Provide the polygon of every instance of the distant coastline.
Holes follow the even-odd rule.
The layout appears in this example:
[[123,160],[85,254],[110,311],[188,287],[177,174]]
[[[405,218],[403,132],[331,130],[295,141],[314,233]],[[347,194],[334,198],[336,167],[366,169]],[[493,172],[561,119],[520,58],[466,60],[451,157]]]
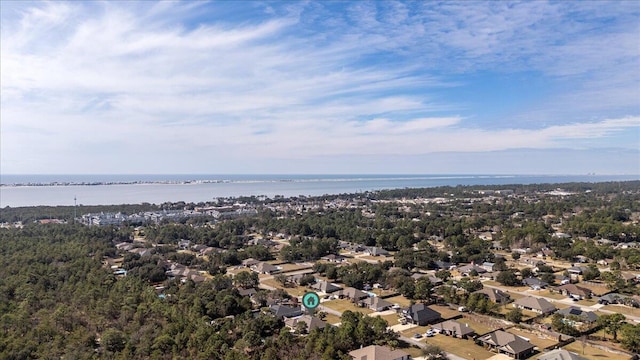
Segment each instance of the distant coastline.
[[183,201],[196,203],[210,201],[217,198],[252,196],[282,197],[330,195],[403,188],[425,188],[443,186],[486,186],[495,185],[516,187],[519,185],[582,182],[592,183],[612,181],[628,181],[640,179],[639,175],[502,175],[489,175],[485,174],[471,175],[440,175],[2,175],[0,190],[0,207],[49,206],[69,206],[76,202],[81,205],[106,205],[177,202]]
[[[102,181],[96,180],[90,181],[80,180],[60,181],[56,180],[52,181],[35,181],[31,180],[24,182],[1,182],[0,186],[26,187],[29,186],[98,186],[121,185],[178,185],[201,184],[240,183],[265,183],[288,182],[312,182],[335,181],[341,182],[356,181],[392,181],[415,180],[460,179],[487,178],[515,178],[519,175],[405,175],[355,175],[351,176],[343,175],[291,175],[271,178],[278,175],[232,175],[228,176],[222,176],[217,179],[201,179],[145,180],[122,180]],[[91,176],[99,177],[101,175],[76,175],[82,177]],[[23,175],[15,175],[15,177],[23,178],[29,176]],[[169,179],[177,175],[166,175]],[[153,177],[161,177],[164,175],[152,175]],[[73,177],[74,175],[65,175],[65,177]],[[144,177],[150,175],[139,175],[137,176]],[[119,175],[106,175],[110,177]],[[122,175],[125,176],[136,176],[134,175]]]

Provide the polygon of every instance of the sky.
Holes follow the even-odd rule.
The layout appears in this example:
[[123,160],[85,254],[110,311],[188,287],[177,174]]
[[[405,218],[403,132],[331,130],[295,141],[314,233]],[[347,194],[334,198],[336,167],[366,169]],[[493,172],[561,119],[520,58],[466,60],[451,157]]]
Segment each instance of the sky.
[[640,1],[419,2],[311,1],[81,2],[48,2],[0,1],[0,172],[6,174],[537,174],[640,174]]

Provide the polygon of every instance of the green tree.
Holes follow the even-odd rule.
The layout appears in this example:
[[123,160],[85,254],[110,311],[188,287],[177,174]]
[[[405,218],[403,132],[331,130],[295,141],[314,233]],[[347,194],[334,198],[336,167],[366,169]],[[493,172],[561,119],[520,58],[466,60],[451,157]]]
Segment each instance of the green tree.
[[599,317],[598,322],[599,325],[603,326],[606,332],[612,334],[614,342],[617,341],[618,332],[622,327],[626,319],[624,315],[619,313],[615,313],[613,314],[606,314]]
[[511,310],[505,315],[505,318],[509,321],[517,324],[521,322],[523,317],[523,315],[522,310],[518,308],[515,308]]
[[640,353],[640,324],[635,325],[627,324],[622,327],[621,331],[622,335],[621,342],[625,348],[631,351],[636,353]]
[[511,271],[501,271],[496,278],[496,281],[506,286],[515,286],[520,284],[520,282],[515,274]]

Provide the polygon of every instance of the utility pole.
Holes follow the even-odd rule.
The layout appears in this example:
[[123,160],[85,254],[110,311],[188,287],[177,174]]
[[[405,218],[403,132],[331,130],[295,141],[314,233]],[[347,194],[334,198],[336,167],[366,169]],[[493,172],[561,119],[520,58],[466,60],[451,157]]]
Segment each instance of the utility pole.
[[75,223],[77,215],[77,198],[74,194],[74,212],[73,223]]

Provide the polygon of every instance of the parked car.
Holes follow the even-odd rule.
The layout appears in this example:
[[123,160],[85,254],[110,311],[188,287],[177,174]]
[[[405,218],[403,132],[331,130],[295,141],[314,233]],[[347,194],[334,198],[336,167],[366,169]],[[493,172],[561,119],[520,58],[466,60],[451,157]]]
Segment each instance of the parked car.
[[432,329],[428,330],[424,335],[426,337],[431,337],[435,336],[436,332]]
[[468,312],[468,309],[464,306],[460,306],[459,308],[458,306],[458,311],[463,312]]
[[422,338],[422,335],[419,333],[417,333],[413,335],[413,338],[417,339]]

